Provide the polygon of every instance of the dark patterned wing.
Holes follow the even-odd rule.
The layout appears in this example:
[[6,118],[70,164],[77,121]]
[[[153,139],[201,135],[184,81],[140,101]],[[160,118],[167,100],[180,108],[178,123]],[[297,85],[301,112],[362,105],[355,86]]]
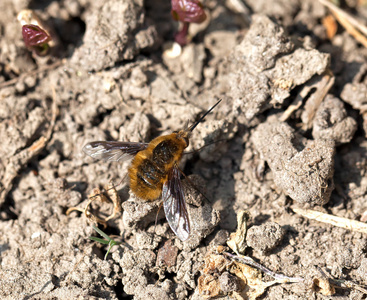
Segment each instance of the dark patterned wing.
[[162,197],[165,214],[167,220],[172,230],[177,236],[180,240],[184,241],[187,240],[190,234],[190,224],[187,210],[181,183],[180,177],[180,173],[177,167],[173,167],[170,171],[168,175],[168,179],[163,186],[162,193]]
[[132,158],[139,152],[146,149],[148,145],[147,143],[124,142],[116,141],[95,141],[85,145],[82,150],[88,155],[96,159],[102,159],[106,161],[124,161]]

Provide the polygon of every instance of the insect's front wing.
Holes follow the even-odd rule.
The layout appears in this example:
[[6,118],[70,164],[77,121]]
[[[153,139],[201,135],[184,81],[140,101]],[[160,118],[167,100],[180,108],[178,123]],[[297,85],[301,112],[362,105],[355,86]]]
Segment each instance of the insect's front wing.
[[102,159],[106,161],[125,161],[131,159],[139,152],[146,149],[148,145],[147,143],[128,142],[114,141],[95,141],[85,145],[82,150],[88,155],[96,159]]

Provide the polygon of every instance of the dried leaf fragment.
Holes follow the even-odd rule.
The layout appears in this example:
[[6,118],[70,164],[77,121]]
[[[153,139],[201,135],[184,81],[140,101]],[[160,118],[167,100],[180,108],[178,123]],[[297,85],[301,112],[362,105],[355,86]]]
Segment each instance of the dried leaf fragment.
[[220,286],[219,279],[214,277],[213,275],[208,274],[204,274],[199,277],[198,282],[198,288],[199,292],[203,297],[208,299],[219,296],[221,294],[221,290]]
[[230,270],[231,273],[236,275],[237,277],[241,279],[241,282],[244,287],[239,294],[243,299],[256,299],[262,295],[265,292],[266,288],[275,284],[279,283],[278,281],[264,282],[262,279],[261,272],[247,265],[238,262],[234,262],[231,267]]
[[[237,261],[227,259],[223,254],[214,254],[209,252],[204,259],[205,263],[202,270],[202,274],[198,280],[198,289],[200,294],[207,299],[227,294],[240,300],[245,299],[256,299],[264,293],[267,287],[281,282],[278,279],[270,282],[263,282],[260,271],[252,267]],[[235,290],[224,292],[221,285],[221,276],[227,272],[228,273],[236,277],[236,286]]]
[[247,246],[246,242],[247,226],[247,220],[248,222],[250,216],[248,211],[242,211],[237,214],[237,228],[236,232],[230,235],[230,239],[231,240],[227,241],[227,245],[236,253],[239,254],[243,254],[245,251]]
[[220,283],[219,278],[221,273],[225,271],[230,261],[226,259],[223,255],[218,254],[214,254],[210,252],[204,257],[204,265],[202,270],[202,274],[198,280],[198,289],[200,294],[205,298],[209,299],[223,294],[223,292],[220,287]]
[[331,40],[335,35],[337,31],[338,27],[335,19],[332,15],[328,15],[322,19],[322,23],[323,25],[326,29],[327,37]]
[[320,293],[326,296],[330,296],[335,294],[335,289],[331,284],[327,278],[313,278],[313,283],[312,287],[315,291]]
[[204,259],[204,264],[203,273],[210,274],[210,273],[219,272],[223,272],[226,268],[230,261],[225,258],[224,256],[215,254],[208,254],[210,255],[206,255]]

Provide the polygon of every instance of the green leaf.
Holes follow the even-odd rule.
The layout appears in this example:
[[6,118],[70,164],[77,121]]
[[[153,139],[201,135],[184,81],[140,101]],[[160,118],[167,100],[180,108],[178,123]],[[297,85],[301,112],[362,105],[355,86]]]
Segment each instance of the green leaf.
[[100,243],[102,244],[109,245],[109,247],[105,256],[104,259],[105,261],[113,246],[122,244],[121,243],[112,239],[100,229],[93,225],[93,229],[99,234],[105,238],[106,239],[103,239],[95,237],[89,237],[89,239]]
[[100,243],[103,244],[107,244],[105,245],[109,244],[109,240],[108,242],[107,240],[95,237],[89,237],[89,239]]
[[105,238],[109,241],[112,240],[109,236],[97,227],[94,225],[92,226],[95,231],[99,234]]

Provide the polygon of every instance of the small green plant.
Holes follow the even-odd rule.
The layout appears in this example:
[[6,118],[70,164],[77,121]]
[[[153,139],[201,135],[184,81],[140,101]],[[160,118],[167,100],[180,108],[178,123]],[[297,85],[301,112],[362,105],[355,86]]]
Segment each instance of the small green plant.
[[175,41],[182,46],[186,45],[188,42],[188,31],[190,23],[201,23],[206,20],[206,15],[203,6],[200,1],[196,0],[171,0],[171,7],[172,5],[171,13],[174,20],[183,22],[183,27],[175,36]]
[[106,239],[103,239],[95,237],[89,237],[89,239],[100,243],[102,244],[109,245],[109,247],[107,252],[105,255],[104,259],[105,261],[109,253],[113,246],[122,244],[121,243],[112,239],[105,233],[97,227],[94,225],[93,224],[93,229],[100,235]]

